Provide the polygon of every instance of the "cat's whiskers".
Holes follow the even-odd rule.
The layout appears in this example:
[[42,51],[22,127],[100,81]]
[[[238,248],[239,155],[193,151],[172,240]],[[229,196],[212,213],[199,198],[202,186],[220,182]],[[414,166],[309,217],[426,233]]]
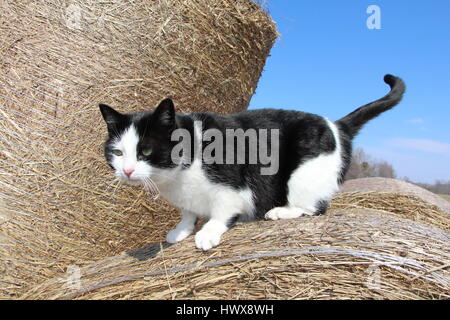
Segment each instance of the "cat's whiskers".
[[170,176],[158,173],[152,173],[151,176],[146,175],[142,175],[136,174],[133,176],[136,178],[143,179],[150,178],[150,180],[152,176],[162,177],[165,180],[175,181],[176,179],[174,177],[170,177]]
[[153,181],[153,180],[148,177],[147,177],[143,179],[144,187],[144,188],[153,198],[153,200],[155,200],[159,197],[160,193],[160,192],[157,186]]

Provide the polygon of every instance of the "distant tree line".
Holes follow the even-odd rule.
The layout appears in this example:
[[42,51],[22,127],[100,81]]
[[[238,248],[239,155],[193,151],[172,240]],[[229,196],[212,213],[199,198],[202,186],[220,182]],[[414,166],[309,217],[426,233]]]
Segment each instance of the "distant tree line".
[[386,161],[382,160],[378,160],[374,159],[369,155],[361,148],[356,148],[353,153],[351,164],[346,176],[346,179],[354,179],[370,177],[396,178],[396,174],[394,169],[392,165]]
[[439,180],[434,183],[435,184],[417,183],[413,183],[434,193],[439,194],[443,194],[450,195],[450,181],[445,181]]
[[[356,148],[353,153],[351,164],[346,176],[346,180],[353,179],[372,177],[397,178],[394,168],[391,164],[386,161],[374,159],[361,148]],[[450,195],[450,181],[437,180],[434,184],[418,183],[410,181],[409,177],[405,177],[400,179],[415,184],[436,194],[445,194]]]

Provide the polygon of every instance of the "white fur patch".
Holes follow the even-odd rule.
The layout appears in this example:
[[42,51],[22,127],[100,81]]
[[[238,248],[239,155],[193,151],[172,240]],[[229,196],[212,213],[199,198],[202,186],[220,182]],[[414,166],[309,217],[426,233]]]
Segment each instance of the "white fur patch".
[[[216,218],[223,217],[223,220],[236,214],[240,214],[252,216],[254,211],[253,197],[252,192],[249,188],[241,190],[236,190],[228,186],[211,182],[206,176],[201,166],[201,162],[196,158],[189,168],[184,169],[178,168],[167,170],[154,169],[155,174],[160,175],[152,177],[158,185],[162,196],[172,204],[184,210],[192,212],[201,217],[205,217],[209,218],[215,216]],[[159,180],[166,179],[166,184]]]
[[205,251],[210,249],[213,247],[217,246],[220,242],[222,234],[228,230],[227,226],[219,221],[215,220],[209,220],[204,226],[195,236],[195,241],[196,247]]
[[[199,160],[195,159],[189,168],[183,169],[180,167],[168,170],[154,170],[155,174],[152,178],[156,181],[162,179],[166,182],[157,183],[162,197],[169,201],[173,205],[182,209],[183,212],[190,212],[197,217],[204,217],[210,219],[195,236],[195,241],[197,248],[204,250],[208,250],[219,244],[222,234],[228,230],[227,225],[235,215],[241,215],[244,220],[249,220],[254,214],[254,204],[252,191],[248,188],[241,190],[236,190],[228,186],[212,182],[207,178]],[[190,235],[194,227],[192,222],[186,221],[184,217],[177,227],[168,234],[167,239],[168,242],[178,242]]]
[[[298,167],[292,174],[288,182],[288,206],[303,209],[303,213],[311,215],[317,210],[316,206],[320,200],[331,200],[334,193],[338,191],[339,187],[338,182],[338,176],[342,168],[342,162],[340,138],[338,129],[335,124],[328,120],[326,121],[333,133],[336,143],[336,148],[333,153],[326,154],[322,154],[315,158],[307,161]],[[278,213],[277,215],[280,219],[283,215]],[[292,211],[288,214],[286,213],[287,216],[292,215]]]
[[124,171],[125,170],[134,170],[129,179],[132,181],[138,181],[145,177],[148,177],[151,173],[151,167],[144,161],[137,161],[137,146],[139,142],[139,137],[136,129],[134,125],[132,125],[124,131],[122,135],[115,140],[112,145],[113,148],[122,151],[122,156],[112,155],[112,164],[116,171],[116,176],[129,180]]
[[314,214],[314,212],[309,212],[304,209],[296,207],[277,207],[265,213],[265,219],[270,220],[275,220],[294,219],[303,216],[309,216]]
[[195,227],[195,224],[197,219],[195,215],[190,212],[184,211],[182,213],[182,220],[178,224],[175,229],[172,230],[167,234],[166,241],[170,243],[174,243],[179,242],[191,235]]

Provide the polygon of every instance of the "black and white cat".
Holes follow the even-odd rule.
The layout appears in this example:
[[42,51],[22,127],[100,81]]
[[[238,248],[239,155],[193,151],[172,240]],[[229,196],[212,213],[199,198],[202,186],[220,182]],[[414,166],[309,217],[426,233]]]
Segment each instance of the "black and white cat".
[[[172,100],[164,99],[155,110],[130,114],[122,114],[101,103],[100,109],[110,134],[104,146],[106,160],[115,171],[117,176],[131,183],[143,183],[150,181],[156,184],[162,197],[181,210],[182,221],[166,236],[169,243],[179,242],[191,235],[199,218],[206,218],[207,222],[195,236],[195,243],[198,249],[208,250],[219,244],[222,235],[237,221],[247,221],[257,219],[289,219],[325,213],[329,202],[343,180],[350,163],[353,138],[365,123],[397,105],[401,100],[405,90],[404,81],[391,75],[386,75],[384,80],[391,88],[390,93],[381,99],[361,107],[338,121],[332,122],[315,114],[270,109],[249,111],[228,115],[209,113],[176,114]],[[267,144],[272,156],[276,156],[276,171],[271,174],[261,174],[261,167],[267,167],[267,163],[258,163],[218,161],[212,162],[202,156],[216,139],[205,139],[204,133],[210,130],[225,136],[230,129],[247,131],[265,129],[278,131]],[[173,151],[181,140],[173,138],[175,132],[181,129],[190,134],[192,138],[188,145],[198,152],[181,151],[179,160],[174,162]],[[229,159],[236,160],[240,151],[244,153],[243,159],[248,160],[260,147],[251,147],[250,135],[245,138],[246,144],[243,149],[235,146],[235,152]],[[257,140],[268,136],[257,131]]]

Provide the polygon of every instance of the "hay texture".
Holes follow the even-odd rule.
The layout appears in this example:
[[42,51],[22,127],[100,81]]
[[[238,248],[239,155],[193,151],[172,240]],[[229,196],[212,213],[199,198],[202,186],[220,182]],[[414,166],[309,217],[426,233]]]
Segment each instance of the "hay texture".
[[328,215],[283,221],[250,223],[238,226],[226,233],[220,246],[205,253],[196,250],[192,236],[183,242],[171,246],[155,244],[136,251],[124,253],[83,267],[62,277],[54,278],[32,289],[21,297],[27,299],[284,299],[450,299],[450,253],[448,249],[450,233],[437,228],[402,218],[388,212],[366,209],[333,209]]
[[[346,181],[342,186],[340,191],[341,193],[362,192],[377,192],[395,194],[409,195],[420,199],[450,214],[450,202],[427,190],[418,186],[407,182],[394,179],[374,177],[372,178],[366,178],[350,180]],[[395,205],[395,200],[391,203]]]
[[98,103],[107,103],[123,112],[151,109],[164,97],[173,97],[179,111],[212,111],[228,113],[245,109],[255,89],[266,58],[277,35],[273,21],[259,6],[250,0],[220,0],[198,1],[171,0],[97,1],[13,1],[2,1],[0,16],[0,265],[0,297],[15,297],[27,288],[66,270],[69,264],[85,264],[162,238],[174,224],[175,212],[165,203],[151,201],[142,189],[123,186],[113,181],[113,175],[104,160],[102,146],[106,133],[106,128],[98,109]]

